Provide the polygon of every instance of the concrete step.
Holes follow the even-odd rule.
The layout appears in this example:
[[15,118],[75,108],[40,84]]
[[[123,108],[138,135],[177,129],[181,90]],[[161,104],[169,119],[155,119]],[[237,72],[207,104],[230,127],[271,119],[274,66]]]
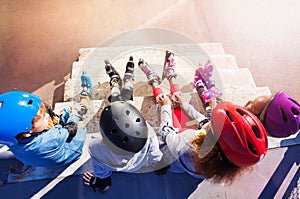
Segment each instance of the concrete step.
[[237,69],[239,68],[236,60],[235,56],[234,56],[230,54],[226,54],[224,55],[210,55],[210,57],[215,66],[219,69]]
[[179,54],[190,55],[198,55],[199,53],[203,54],[205,53],[209,55],[224,55],[225,53],[223,47],[220,43],[187,43],[185,44],[162,44],[158,45],[156,44],[152,45],[134,46],[118,46],[106,47],[86,48],[82,48],[79,50],[79,54],[78,61],[84,61],[88,59],[95,60],[96,60],[100,57],[97,56],[101,56],[105,58],[113,57],[117,57],[125,52],[135,51],[137,49],[154,48],[166,50],[167,49],[175,52],[179,52]]
[[269,88],[267,87],[255,87],[251,86],[249,87],[228,87],[224,89],[224,94],[223,92],[224,98],[224,100],[233,102],[241,106],[243,106],[249,101],[247,100],[252,100],[261,95],[271,95],[271,92]]
[[[224,88],[227,87],[242,87],[249,86],[256,87],[254,80],[250,71],[248,68],[241,68],[239,69],[219,69],[218,71]],[[212,78],[215,79],[217,78]]]
[[[112,51],[105,51],[101,48],[90,49],[86,49],[87,52],[81,49],[83,51],[84,57],[73,63],[71,79],[75,78],[84,71],[92,77],[97,77],[106,76],[103,72],[105,64],[104,63],[104,59],[109,59],[109,60],[117,70],[121,73],[125,70],[125,67],[129,57],[132,55],[134,57],[134,61],[137,65],[139,58],[142,58],[150,64],[155,66],[158,65],[161,70],[164,62],[165,50],[167,49],[172,50],[175,54],[177,66],[177,69],[183,69],[190,65],[194,68],[198,67],[199,63],[205,64],[211,54],[207,54],[203,49],[198,46],[199,50],[193,50],[193,45],[184,45],[184,50],[180,49],[177,44],[176,46],[165,45],[163,46],[159,46],[159,48],[150,47],[144,48],[136,48],[130,51],[121,51],[118,55],[117,53],[120,49],[116,50],[116,52]],[[223,57],[224,65],[229,65],[226,63],[230,60]],[[222,64],[219,62],[223,59],[216,59],[221,67]],[[216,53],[222,53],[221,50],[216,50]],[[161,71],[158,72],[161,73]]]

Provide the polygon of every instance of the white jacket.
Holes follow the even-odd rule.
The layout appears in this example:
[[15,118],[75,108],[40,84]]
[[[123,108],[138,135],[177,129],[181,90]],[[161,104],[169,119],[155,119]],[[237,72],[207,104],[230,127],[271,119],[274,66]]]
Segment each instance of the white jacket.
[[148,138],[144,147],[137,153],[125,156],[115,154],[103,143],[103,139],[100,133],[91,142],[89,146],[89,151],[92,158],[93,168],[94,166],[94,172],[95,176],[101,178],[105,178],[109,176],[114,172],[122,172],[133,173],[148,172],[153,171],[155,164],[159,162],[163,155],[159,148],[158,139],[155,133],[153,128],[147,123],[148,129]]

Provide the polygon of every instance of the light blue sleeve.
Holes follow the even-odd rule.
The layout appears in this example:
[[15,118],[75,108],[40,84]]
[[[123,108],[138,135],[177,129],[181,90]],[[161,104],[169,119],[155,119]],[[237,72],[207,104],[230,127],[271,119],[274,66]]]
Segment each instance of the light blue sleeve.
[[111,176],[112,172],[112,170],[107,166],[99,162],[94,158],[92,156],[92,161],[94,169],[94,172],[95,176],[101,178],[101,179]]

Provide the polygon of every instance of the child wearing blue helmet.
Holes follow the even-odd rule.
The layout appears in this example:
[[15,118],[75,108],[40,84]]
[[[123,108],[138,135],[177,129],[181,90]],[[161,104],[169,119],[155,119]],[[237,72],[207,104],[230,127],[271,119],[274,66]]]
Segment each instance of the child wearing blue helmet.
[[83,108],[74,108],[62,118],[60,119],[50,108],[50,107],[43,103],[40,97],[30,93],[22,91],[10,91],[0,95],[0,143],[7,145],[16,158],[26,165],[45,167],[51,168],[69,164],[77,160],[81,156],[84,143],[86,136],[86,128],[77,128],[77,125],[80,119],[79,115]]

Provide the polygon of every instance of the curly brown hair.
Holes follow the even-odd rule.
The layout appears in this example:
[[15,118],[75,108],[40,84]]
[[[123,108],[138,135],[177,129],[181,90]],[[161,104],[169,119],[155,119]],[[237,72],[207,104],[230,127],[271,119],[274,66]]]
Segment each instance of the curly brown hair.
[[47,109],[45,104],[43,103],[41,103],[40,107],[37,113],[33,119],[32,122],[32,128],[34,128],[36,123],[37,122],[47,113]]
[[241,175],[244,171],[248,171],[252,170],[252,166],[244,167],[240,167],[233,164],[227,159],[222,150],[220,146],[215,139],[211,137],[211,134],[200,134],[192,140],[192,145],[194,149],[192,152],[192,157],[196,173],[205,176],[206,179],[210,180],[215,183],[220,183],[231,184],[235,180],[237,176]]

